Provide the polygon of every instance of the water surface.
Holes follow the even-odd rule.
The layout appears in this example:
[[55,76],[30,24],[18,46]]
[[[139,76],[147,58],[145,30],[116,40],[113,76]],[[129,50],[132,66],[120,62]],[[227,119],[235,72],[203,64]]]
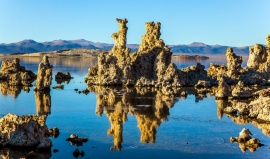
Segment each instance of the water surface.
[[[14,113],[20,115],[30,114],[43,115],[47,115],[47,124],[49,128],[57,126],[60,130],[60,134],[58,138],[51,138],[53,142],[52,149],[58,149],[60,152],[39,153],[39,158],[50,158],[54,159],[65,158],[74,158],[72,152],[77,148],[84,151],[85,155],[78,158],[100,159],[107,158],[117,159],[122,158],[161,158],[270,158],[270,151],[268,147],[270,143],[269,133],[270,125],[253,121],[246,122],[238,117],[230,117],[222,112],[220,101],[216,101],[214,96],[208,94],[204,97],[199,96],[193,88],[180,88],[188,92],[188,96],[185,98],[178,97],[174,98],[163,96],[159,90],[148,88],[129,88],[88,86],[83,82],[89,68],[96,64],[96,59],[82,58],[49,58],[50,62],[54,66],[53,73],[55,75],[57,71],[69,71],[74,78],[68,82],[63,82],[64,90],[52,89],[48,93],[41,95],[34,92],[32,87],[29,89],[21,87],[9,87],[3,83],[1,84],[0,105],[0,113],[2,116],[8,113]],[[230,143],[229,138],[238,135],[242,128],[248,128],[252,132],[253,136],[260,139],[265,146],[258,148],[254,153],[247,150],[243,153],[237,143]],[[81,146],[72,145],[65,140],[72,133],[78,134],[81,137],[86,137],[90,140]],[[40,58],[25,58],[21,60],[21,64],[32,70],[36,73]],[[15,156],[24,157],[28,152],[17,151],[13,150],[2,150],[1,155],[8,151],[10,157]],[[174,61],[179,68],[185,67],[198,61],[185,61]],[[227,63],[224,59],[215,60],[211,59],[204,61],[199,61],[208,66],[210,62],[219,63]],[[91,91],[88,95],[79,92],[87,88]],[[56,86],[57,82],[53,80],[52,86]]]

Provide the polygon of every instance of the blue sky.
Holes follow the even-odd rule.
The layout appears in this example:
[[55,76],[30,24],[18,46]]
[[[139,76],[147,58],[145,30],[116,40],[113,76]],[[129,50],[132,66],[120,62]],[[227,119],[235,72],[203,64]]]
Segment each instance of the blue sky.
[[69,40],[84,39],[96,42],[114,43],[111,37],[112,33],[117,32],[118,26],[116,18],[128,18],[128,43],[135,44],[141,43],[141,37],[145,32],[145,22],[152,21],[161,22],[161,26],[162,38],[167,45],[172,44],[188,44],[194,42],[201,42],[212,45],[216,44],[232,46],[248,46],[257,43],[265,44],[265,38],[270,32],[270,0],[135,0],[37,0],[0,0],[0,43],[8,43],[20,41],[26,39],[32,39],[39,42],[61,39]]

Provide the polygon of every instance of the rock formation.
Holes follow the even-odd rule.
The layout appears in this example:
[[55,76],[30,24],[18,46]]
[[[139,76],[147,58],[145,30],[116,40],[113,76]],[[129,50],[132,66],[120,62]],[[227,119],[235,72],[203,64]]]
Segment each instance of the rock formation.
[[47,117],[43,116],[36,116],[32,115],[24,116],[19,116],[11,114],[7,114],[7,115],[0,119],[0,135],[1,143],[0,141],[1,146],[20,147],[29,148],[50,149],[52,145],[52,143],[49,137],[48,129],[45,123]]
[[[160,31],[161,25],[160,23],[148,22],[146,24],[146,32],[142,37],[142,41],[137,52],[131,54],[129,49],[126,46],[126,35],[128,29],[126,25],[128,21],[125,19],[115,19],[119,24],[119,31],[111,35],[115,42],[114,46],[108,54],[100,54],[98,57],[98,65],[89,69],[85,82],[89,85],[129,85],[141,87],[148,86],[152,86],[161,88],[162,92],[167,95],[172,95],[173,93],[172,87],[187,86],[193,86],[197,84],[199,80],[209,81],[211,85],[217,85],[220,78],[224,78],[224,81],[228,84],[236,84],[239,80],[248,85],[255,84],[267,84],[268,76],[270,77],[270,56],[266,53],[269,47],[265,47],[257,44],[253,47],[250,47],[250,57],[248,63],[248,67],[244,68],[241,67],[242,61],[242,57],[235,54],[232,48],[228,48],[226,53],[227,61],[227,67],[224,65],[211,64],[208,70],[206,72],[204,66],[198,63],[196,66],[192,66],[179,70],[174,63],[171,62],[172,54],[169,47],[167,47],[162,39],[160,39]],[[269,38],[266,38],[267,44],[269,43]]]
[[52,70],[53,66],[49,63],[48,56],[44,56],[41,63],[39,65],[38,69],[38,73],[36,83],[34,87],[34,90],[37,91],[41,91],[50,89],[50,87],[52,80]]
[[70,137],[65,140],[68,141],[69,141],[71,145],[76,145],[78,148],[78,146],[82,146],[84,144],[82,143],[88,142],[88,138],[84,137],[85,138],[78,137],[78,135],[72,134],[69,136]]
[[237,78],[237,76],[238,76],[241,69],[242,69],[241,67],[242,61],[243,61],[241,56],[238,56],[234,53],[232,48],[227,48],[226,56],[227,58],[227,63],[228,71],[227,73],[229,77],[233,78]]
[[250,129],[245,129],[244,127],[240,133],[239,132],[239,137],[231,137],[230,140],[232,142],[236,142],[240,145],[239,146],[243,153],[244,152],[248,149],[251,151],[249,152],[253,152],[262,145],[260,142],[260,140],[256,138],[253,138],[249,135],[252,135],[250,131],[248,130]]
[[226,98],[230,96],[231,92],[230,93],[230,88],[224,80],[222,77],[219,81],[218,87],[215,95],[217,99],[218,98]]
[[247,67],[250,68],[251,68],[260,73],[261,73],[262,78],[266,78],[266,80],[269,80],[270,76],[270,55],[269,34],[266,38],[266,42],[267,46],[266,47],[260,44],[255,44],[255,45],[250,47],[249,50],[250,51],[249,58],[247,62]]
[[245,86],[243,82],[241,81],[240,80],[234,88],[233,88],[232,92],[232,96],[236,98],[246,98],[253,97],[254,90],[251,87]]
[[[160,29],[161,25],[158,21],[157,23],[151,22],[146,23],[146,33],[142,37],[142,41],[137,52],[130,54],[130,50],[126,46],[126,38],[127,28],[126,26],[127,20],[116,19],[119,24],[119,31],[111,35],[115,41],[114,47],[109,53],[108,55],[102,54],[98,55],[98,65],[89,69],[87,77],[85,78],[85,82],[89,85],[133,85],[141,87],[144,86],[167,87],[172,87],[186,85],[195,85],[199,79],[204,80],[208,79],[203,65],[197,64],[197,66],[193,66],[184,70],[178,70],[175,64],[171,62],[171,58],[172,54],[169,47],[166,46],[162,39],[160,39]],[[164,89],[167,94],[169,93]]]
[[17,86],[30,86],[33,81],[35,80],[36,76],[32,71],[28,70],[26,70],[24,66],[20,66],[20,60],[17,58],[16,58],[12,60],[14,61],[4,60],[2,63],[1,67],[0,80],[3,80],[8,82],[8,85]]
[[56,80],[57,84],[62,84],[60,83],[66,82],[68,85],[69,82],[73,77],[72,78],[69,72],[57,72],[57,74],[55,76],[55,82]]
[[267,60],[268,59],[268,55],[266,53],[265,47],[263,45],[259,44],[255,44],[255,45],[250,47],[249,50],[250,48],[249,52],[250,52],[248,61],[247,62],[247,66],[254,69],[258,71],[263,71],[263,66]]
[[211,78],[212,80],[211,79],[212,84],[218,84],[218,79],[221,78],[227,79],[226,78],[227,74],[227,70],[228,70],[226,66],[224,64],[218,65],[220,64],[216,64],[210,63],[210,65],[207,71],[207,76]]

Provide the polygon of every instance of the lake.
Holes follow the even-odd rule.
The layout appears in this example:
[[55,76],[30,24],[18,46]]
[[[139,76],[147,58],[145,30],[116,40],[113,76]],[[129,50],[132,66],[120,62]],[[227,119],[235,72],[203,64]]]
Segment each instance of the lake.
[[[214,96],[208,94],[204,97],[198,96],[192,87],[181,88],[189,93],[186,98],[177,97],[172,98],[162,95],[160,91],[152,88],[132,88],[87,86],[84,82],[88,69],[96,64],[96,59],[73,57],[75,58],[62,57],[64,58],[50,58],[50,63],[54,66],[53,71],[53,77],[58,71],[69,72],[74,78],[68,82],[61,83],[65,86],[63,90],[53,89],[42,97],[35,94],[32,87],[29,89],[21,87],[11,87],[1,83],[0,106],[0,115],[3,116],[8,113],[12,113],[20,115],[32,114],[41,115],[47,115],[47,124],[48,128],[57,127],[60,129],[60,135],[56,138],[52,138],[53,146],[50,152],[38,152],[38,158],[45,159],[75,158],[72,153],[77,147],[80,151],[84,151],[84,155],[77,158],[105,159],[103,158],[117,159],[156,158],[168,158],[172,159],[181,158],[270,158],[270,141],[269,134],[270,124],[260,123],[253,121],[245,122],[238,118],[223,114],[219,105],[221,101],[216,101]],[[243,128],[249,128],[255,138],[259,138],[264,145],[253,152],[248,151],[242,152],[237,143],[230,143],[230,137],[236,137]],[[28,58],[20,58],[22,65],[36,73],[41,58]],[[8,156],[10,158],[22,158],[30,152],[16,150],[2,149],[0,153],[1,157]],[[72,132],[76,134],[80,137],[87,137],[89,141],[80,146],[72,145],[66,140]],[[198,61],[182,59],[173,59],[179,69],[197,63]],[[207,60],[199,61],[203,64],[208,68],[210,62],[217,63],[226,63],[225,57],[214,57]],[[79,92],[87,88],[91,91],[88,95]],[[58,86],[57,82],[53,80],[52,86]],[[245,66],[247,58],[244,58],[243,66]],[[53,152],[54,148],[60,152]]]

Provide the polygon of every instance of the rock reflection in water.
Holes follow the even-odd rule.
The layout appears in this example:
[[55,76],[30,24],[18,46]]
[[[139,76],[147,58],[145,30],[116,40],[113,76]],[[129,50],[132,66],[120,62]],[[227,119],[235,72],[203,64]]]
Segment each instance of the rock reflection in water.
[[51,100],[50,91],[35,91],[36,108],[37,114],[38,116],[43,115],[47,115],[51,114]]
[[109,135],[114,136],[114,144],[111,148],[111,150],[121,150],[122,146],[123,138],[122,134],[123,128],[123,124],[127,119],[127,114],[135,115],[138,123],[138,127],[141,133],[140,141],[144,143],[155,143],[156,139],[156,135],[157,129],[163,121],[167,121],[169,114],[169,109],[172,108],[176,101],[175,99],[165,96],[159,91],[153,88],[118,88],[95,86],[89,86],[89,90],[97,93],[96,97],[97,101],[96,108],[96,114],[100,116],[104,113],[106,114],[111,124],[111,126],[107,133]]
[[[217,109],[217,114],[219,118],[222,118],[223,114],[225,114],[232,119],[233,122],[237,124],[242,125],[250,123],[262,130],[262,133],[268,136],[270,136],[270,123],[268,122],[258,120],[254,118],[252,118],[245,114],[238,113],[233,110],[231,110],[231,112],[228,111],[231,106],[234,105],[234,106],[238,104],[244,103],[248,103],[251,101],[247,100],[239,100],[221,99],[217,99],[216,102],[218,106]],[[247,148],[252,152],[256,151],[256,148],[252,147],[253,148],[249,148],[242,144],[239,144],[241,151],[245,152]]]
[[21,159],[28,158],[26,159],[30,158],[45,159],[50,159],[51,157],[51,153],[50,151],[46,152],[40,152],[28,151],[14,150],[8,149],[4,148],[6,149],[1,149],[0,153],[1,159]]
[[31,89],[27,86],[12,86],[7,84],[9,83],[5,82],[2,82],[0,83],[1,87],[1,91],[2,95],[6,96],[10,94],[10,96],[11,94],[13,98],[17,98],[21,92],[22,89],[26,92],[28,93],[30,90]]
[[55,79],[55,80],[57,84],[61,84],[63,83],[70,84],[68,83],[72,80],[70,79]]

